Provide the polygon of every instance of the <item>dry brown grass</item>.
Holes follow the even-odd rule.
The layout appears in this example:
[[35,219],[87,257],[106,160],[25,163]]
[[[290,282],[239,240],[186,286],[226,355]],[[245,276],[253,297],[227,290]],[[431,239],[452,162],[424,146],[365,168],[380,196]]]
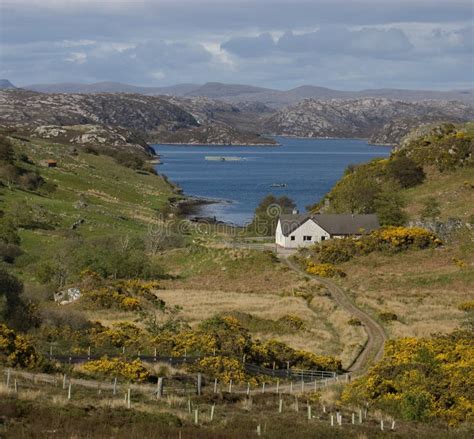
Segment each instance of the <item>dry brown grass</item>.
[[[368,308],[375,314],[390,312],[397,314],[399,320],[385,324],[388,334],[392,337],[414,336],[421,337],[440,332],[450,332],[460,326],[467,315],[458,309],[459,304],[474,297],[474,259],[473,244],[468,242],[473,237],[465,236],[464,243],[454,242],[438,249],[408,252],[390,256],[375,254],[353,260],[342,267],[349,274],[342,284],[355,293],[355,300],[358,305]],[[466,265],[462,268],[455,262],[460,260]]]
[[263,340],[276,339],[286,343],[294,348],[307,350],[321,354],[329,354],[337,356],[342,360],[344,365],[348,365],[365,341],[365,333],[363,328],[350,326],[347,323],[350,318],[349,314],[338,308],[330,298],[323,296],[316,296],[309,307],[306,301],[301,297],[243,293],[220,291],[194,290],[180,290],[161,290],[159,296],[168,304],[182,307],[181,317],[191,325],[195,326],[205,319],[218,314],[223,314],[231,312],[240,312],[264,319],[275,320],[289,314],[297,315],[304,321],[306,330],[283,333],[253,332],[254,336]]

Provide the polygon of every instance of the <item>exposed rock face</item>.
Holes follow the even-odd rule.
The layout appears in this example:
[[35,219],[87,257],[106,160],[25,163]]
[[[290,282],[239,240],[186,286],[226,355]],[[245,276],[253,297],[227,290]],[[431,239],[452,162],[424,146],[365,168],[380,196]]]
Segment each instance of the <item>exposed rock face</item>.
[[102,149],[107,149],[117,151],[123,151],[140,153],[153,156],[154,152],[146,142],[134,133],[123,128],[98,125],[85,124],[85,125],[62,126],[54,125],[40,126],[33,128],[29,131],[29,135],[33,138],[37,138],[50,139],[55,142],[62,143],[68,143],[74,145],[98,146]]
[[273,139],[269,139],[252,133],[247,133],[243,131],[239,131],[227,125],[218,122],[211,124],[207,124],[199,127],[186,130],[181,130],[174,132],[160,133],[157,139],[160,143],[180,144],[184,143],[189,144],[203,144],[226,145],[275,145],[276,143]]
[[324,101],[306,100],[295,106],[284,108],[267,118],[264,122],[264,127],[266,131],[276,134],[304,137],[324,137],[365,138],[374,143],[395,144],[415,126],[425,122],[444,121],[461,122],[474,118],[474,107],[460,102],[427,101],[415,103],[410,103],[385,99],[368,98],[364,99],[338,100],[334,99]]
[[[243,132],[238,128],[233,128],[223,121],[218,124],[213,116],[216,112],[225,113],[240,112],[237,108],[226,104],[200,98],[180,101],[170,97],[160,97],[135,94],[112,94],[108,93],[92,94],[46,94],[17,89],[0,91],[0,124],[10,126],[44,126],[101,125],[119,127],[142,133],[150,141],[160,141],[174,134],[183,144],[195,138],[195,132],[199,132],[201,143],[211,144],[217,142],[222,145],[223,139],[227,139],[224,144],[251,144],[272,143],[268,138],[263,142],[259,135]],[[209,138],[205,137],[206,133],[212,134]]]
[[198,126],[197,121],[187,112],[167,101],[161,98],[139,95],[113,94],[96,94],[92,95],[80,94],[45,94],[26,91],[19,90],[8,90],[0,92],[0,123],[14,125],[63,125],[100,124],[118,126],[134,130],[147,132],[162,129],[177,129],[181,127]]

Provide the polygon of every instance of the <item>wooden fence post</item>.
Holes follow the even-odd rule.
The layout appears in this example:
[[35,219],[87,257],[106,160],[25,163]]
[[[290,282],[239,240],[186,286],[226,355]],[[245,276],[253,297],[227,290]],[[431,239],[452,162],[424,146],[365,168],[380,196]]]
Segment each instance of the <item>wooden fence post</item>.
[[250,384],[248,381],[247,386],[247,396],[251,395],[250,394]]
[[308,414],[308,420],[311,420],[312,418],[311,409],[311,405],[308,404],[307,408]]
[[192,413],[191,405],[191,401],[189,397],[188,400],[188,412],[191,413]]
[[322,406],[323,412],[324,413],[326,413],[326,406],[324,405]]
[[215,378],[214,383],[214,393],[217,393],[217,386],[218,382],[217,378]]
[[380,427],[381,431],[384,431],[384,422],[382,418],[380,422]]
[[280,396],[279,403],[279,407],[278,412],[281,413],[282,413],[283,409],[283,401],[281,397]]
[[257,425],[257,436],[261,436],[261,425],[259,425],[261,424]]
[[359,409],[359,422],[361,425],[363,421],[362,414],[362,409]]
[[334,417],[331,413],[330,418],[330,424],[332,428],[334,425]]
[[7,369],[6,385],[7,389],[9,389],[11,374],[11,370],[9,369]]
[[279,379],[277,379],[276,390],[277,395],[279,392]]
[[263,382],[262,385],[262,393],[265,393],[265,382]]
[[63,381],[62,388],[65,389],[66,389],[66,374],[63,374]]
[[301,385],[301,392],[304,392],[304,388],[305,382],[304,384],[304,379],[302,376]]
[[391,429],[393,432],[395,429],[395,420],[392,420]]
[[164,383],[164,378],[162,377],[158,377],[157,386],[157,396],[158,398],[162,398],[163,397]]
[[198,409],[195,409],[194,412],[194,420],[196,425],[200,424],[199,423],[199,413]]
[[117,377],[114,377],[113,390],[113,395],[116,395],[117,383]]
[[229,393],[233,392],[232,391],[232,385],[233,383],[232,378],[229,382]]
[[129,386],[127,394],[127,408],[131,409],[131,389]]
[[290,393],[293,393],[293,383],[291,380],[290,385]]
[[214,418],[215,406],[215,405],[214,403],[211,407],[210,421],[212,422]]
[[198,373],[197,378],[197,395],[200,396],[201,396],[202,388],[202,374],[200,373]]
[[70,380],[68,388],[68,400],[71,400],[72,394],[72,385]]
[[16,393],[18,392],[17,379],[14,379],[14,392]]
[[352,413],[352,420],[351,418],[352,424],[355,424],[355,413]]
[[299,410],[298,396],[296,394],[295,396],[295,411],[298,412]]

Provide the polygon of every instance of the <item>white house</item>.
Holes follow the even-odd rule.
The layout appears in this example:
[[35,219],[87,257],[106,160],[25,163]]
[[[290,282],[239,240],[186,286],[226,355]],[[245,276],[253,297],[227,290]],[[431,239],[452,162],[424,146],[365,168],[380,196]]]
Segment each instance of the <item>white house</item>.
[[336,238],[342,238],[350,236],[360,236],[368,233],[380,227],[377,216],[372,214],[300,214],[296,213],[288,215],[281,215],[278,222],[276,230],[276,244],[281,247],[286,248],[296,248],[309,245],[329,239]]

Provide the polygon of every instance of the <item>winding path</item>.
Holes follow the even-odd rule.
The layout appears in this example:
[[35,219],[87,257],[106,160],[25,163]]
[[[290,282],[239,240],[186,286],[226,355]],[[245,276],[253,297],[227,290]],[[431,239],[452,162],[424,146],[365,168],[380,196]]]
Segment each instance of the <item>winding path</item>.
[[302,270],[296,263],[290,260],[288,256],[279,255],[283,263],[293,270],[305,276],[309,276],[316,280],[323,285],[329,290],[334,301],[342,308],[361,321],[367,334],[367,342],[355,358],[347,370],[354,376],[360,375],[367,371],[370,366],[381,358],[383,354],[384,344],[387,339],[384,329],[381,324],[364,311],[357,307],[340,286],[329,279],[311,275]]

